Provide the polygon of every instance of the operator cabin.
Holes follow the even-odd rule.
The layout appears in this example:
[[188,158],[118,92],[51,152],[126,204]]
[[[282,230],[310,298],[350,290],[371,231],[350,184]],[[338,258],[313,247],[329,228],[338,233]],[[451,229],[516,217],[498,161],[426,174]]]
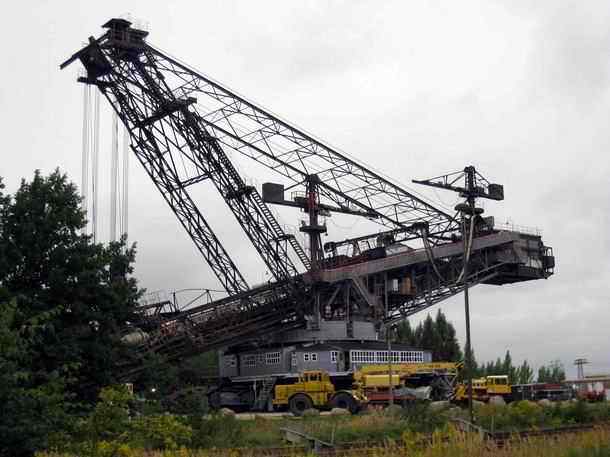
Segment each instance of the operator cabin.
[[[383,364],[388,364],[387,342],[382,341],[330,341],[326,342],[315,342],[246,349],[232,350],[219,354],[220,377],[241,377],[289,374],[297,374],[306,370],[323,370],[332,375],[355,370],[362,365]],[[392,343],[392,363],[427,363],[432,361],[432,355],[430,351],[414,348],[404,344]]]

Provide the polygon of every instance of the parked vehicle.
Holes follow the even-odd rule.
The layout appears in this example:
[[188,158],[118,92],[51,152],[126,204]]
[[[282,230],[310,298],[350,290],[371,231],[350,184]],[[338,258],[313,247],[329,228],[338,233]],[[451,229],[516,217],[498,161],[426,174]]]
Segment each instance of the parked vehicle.
[[[475,379],[472,380],[472,396],[474,400],[486,402],[495,396],[503,398],[507,402],[512,401],[512,394],[511,387],[509,384],[507,375],[494,375]],[[454,397],[454,401],[459,402],[464,402],[468,400],[468,387],[466,383],[461,383],[456,386]]]
[[306,371],[300,374],[297,382],[290,384],[284,384],[280,379],[274,389],[274,397],[272,403],[275,408],[288,408],[294,415],[301,416],[305,410],[314,408],[318,409],[341,408],[346,409],[353,413],[358,412],[368,401],[361,388],[356,383],[352,390],[336,389],[327,372],[315,370],[317,371]]

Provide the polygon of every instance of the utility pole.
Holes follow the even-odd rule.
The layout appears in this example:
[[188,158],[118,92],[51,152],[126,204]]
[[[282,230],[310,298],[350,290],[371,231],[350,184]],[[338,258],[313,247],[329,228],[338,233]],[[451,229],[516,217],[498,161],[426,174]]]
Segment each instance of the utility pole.
[[[391,327],[388,323],[385,329],[387,346],[388,362],[389,386],[389,405],[394,405],[393,379],[392,366],[392,356],[391,333]],[[384,275],[384,297],[386,316],[389,321],[389,314],[388,291],[388,284],[387,271]]]
[[[468,405],[470,422],[474,423],[472,388],[472,348],[470,326],[469,291],[468,276],[469,275],[470,247],[467,241],[470,237],[468,226],[470,220],[466,218],[466,212],[470,213],[470,218],[474,217],[475,213],[475,198],[473,193],[475,173],[474,167],[466,167],[465,171],[466,175],[466,187],[469,191],[466,199],[467,203],[467,212],[462,211],[462,235],[464,250],[464,264],[463,269],[465,318],[466,338],[466,353],[465,360],[468,388]],[[473,224],[470,230],[474,230]]]
[[[475,166],[467,166],[461,171],[451,173],[426,180],[412,180],[416,183],[457,192],[465,201],[456,205],[455,210],[460,214],[462,223],[461,233],[463,246],[463,265],[462,272],[455,282],[454,286],[459,286],[461,281],[464,292],[465,323],[466,331],[465,358],[465,368],[467,380],[468,404],[470,423],[474,422],[472,390],[472,347],[470,325],[469,278],[469,266],[473,242],[478,220],[484,209],[475,207],[476,198],[485,198],[499,201],[504,199],[503,185],[491,183],[476,171]],[[463,179],[464,186],[456,184]]]

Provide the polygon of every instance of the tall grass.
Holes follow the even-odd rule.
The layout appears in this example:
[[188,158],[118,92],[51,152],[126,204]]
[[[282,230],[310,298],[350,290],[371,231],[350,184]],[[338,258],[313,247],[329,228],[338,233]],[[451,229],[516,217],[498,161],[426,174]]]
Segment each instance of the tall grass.
[[[417,434],[409,433],[403,436],[401,442],[387,443],[381,446],[367,449],[366,455],[362,450],[355,450],[342,455],[386,457],[507,457],[610,457],[610,430],[606,427],[575,434],[547,437],[538,437],[511,441],[500,447],[475,435],[465,435],[452,430],[433,434],[432,442],[423,443],[417,439]],[[265,455],[259,450],[235,449],[201,450],[186,449],[159,451],[149,451],[124,448],[113,455],[117,457],[217,457],[221,456],[236,457],[251,457]],[[76,457],[68,454],[39,453],[37,457]],[[287,449],[286,454],[296,457],[313,456],[296,450],[291,452]]]

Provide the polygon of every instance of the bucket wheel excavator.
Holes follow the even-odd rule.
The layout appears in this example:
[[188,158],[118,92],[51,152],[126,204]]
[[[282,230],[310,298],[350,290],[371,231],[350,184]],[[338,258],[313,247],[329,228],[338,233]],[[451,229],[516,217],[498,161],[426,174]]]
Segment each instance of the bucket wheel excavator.
[[[314,137],[148,43],[148,32],[138,29],[125,19],[109,19],[101,36],[89,38],[88,43],[61,65],[61,69],[79,60],[86,72],[78,81],[98,88],[129,132],[130,147],[228,295],[222,299],[177,312],[149,313],[151,306],[143,308],[139,325],[147,335],[138,346],[142,356],[152,351],[174,360],[208,350],[224,348],[263,338],[277,339],[284,335],[308,335],[313,339],[328,339],[328,323],[341,322],[341,338],[356,339],[364,321],[376,329],[393,324],[478,284],[500,285],[545,278],[553,274],[554,260],[552,249],[544,245],[539,234],[494,225],[492,217],[484,217],[474,205],[457,206],[455,213],[440,209],[399,184]],[[217,190],[254,247],[272,278],[267,284],[251,287],[212,227],[215,214],[196,204],[191,191],[208,182]],[[487,182],[472,166],[462,171],[427,180],[423,184],[456,190],[466,199],[483,198],[503,200],[503,186]],[[324,219],[335,213],[366,219],[371,233],[324,243],[321,236],[328,234]],[[250,159],[274,174],[278,181],[263,184],[261,190],[247,183],[233,159],[237,156]],[[299,230],[305,237],[307,248],[277,220],[269,205],[291,206],[305,215]],[[126,376],[138,367],[131,365]]]

